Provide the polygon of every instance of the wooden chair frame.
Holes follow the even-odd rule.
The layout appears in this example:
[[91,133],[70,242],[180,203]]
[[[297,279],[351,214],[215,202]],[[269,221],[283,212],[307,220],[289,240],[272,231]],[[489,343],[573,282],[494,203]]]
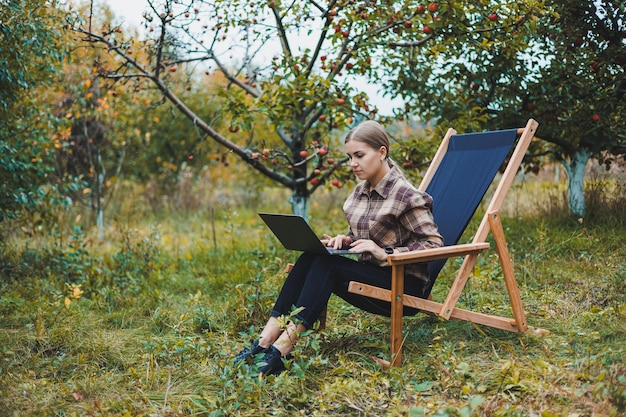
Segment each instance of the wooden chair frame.
[[[510,256],[508,250],[499,212],[505,197],[513,181],[539,124],[531,118],[524,128],[518,129],[518,138],[516,146],[500,179],[483,218],[471,243],[388,255],[388,264],[392,266],[392,280],[391,291],[353,281],[349,286],[349,292],[391,302],[391,359],[388,366],[401,366],[402,358],[402,330],[403,306],[409,306],[431,314],[435,314],[445,319],[458,319],[509,331],[523,333],[528,327]],[[455,306],[473,270],[479,254],[491,247],[486,240],[490,231],[492,235],[512,308],[512,318],[491,315],[458,308]],[[441,259],[464,256],[464,260],[443,303],[404,294],[404,265],[412,263],[420,263]],[[444,157],[451,137],[457,132],[449,128],[419,188],[422,192],[426,189]]]

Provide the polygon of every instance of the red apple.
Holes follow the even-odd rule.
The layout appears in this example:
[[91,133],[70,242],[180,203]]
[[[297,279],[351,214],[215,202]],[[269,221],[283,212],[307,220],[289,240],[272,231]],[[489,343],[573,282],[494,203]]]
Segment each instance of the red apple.
[[318,120],[321,122],[325,121],[326,119],[326,115],[323,114],[319,116]]
[[421,14],[425,13],[426,9],[427,8],[423,5],[421,4],[417,6],[416,12],[417,14]]
[[431,3],[430,5],[429,3],[428,9],[430,12],[434,12],[437,11],[438,8],[437,3]]
[[345,99],[343,98],[338,98],[337,102],[339,105],[343,105],[345,103]]
[[592,121],[594,122],[598,122],[600,119],[600,115],[596,113],[592,115]]
[[600,67],[600,62],[595,60],[591,63],[592,70],[597,73]]
[[323,156],[327,154],[327,152],[328,152],[326,148],[322,148],[318,151],[319,155]]
[[423,33],[428,34],[429,34],[433,31],[432,30],[429,26],[424,26],[423,31]]
[[493,13],[489,15],[488,18],[491,21],[496,21],[498,19],[498,15],[495,13]]
[[299,154],[301,156],[299,157],[306,158],[308,155],[308,151],[306,150],[301,150]]
[[319,184],[319,180],[316,178],[312,178],[311,180],[310,178],[310,182],[312,185],[316,185]]

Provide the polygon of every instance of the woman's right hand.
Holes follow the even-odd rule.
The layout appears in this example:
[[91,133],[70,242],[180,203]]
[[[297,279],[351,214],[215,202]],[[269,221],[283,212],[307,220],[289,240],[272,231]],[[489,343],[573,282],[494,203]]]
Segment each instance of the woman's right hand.
[[335,249],[341,249],[349,246],[352,242],[351,238],[345,235],[340,234],[334,237],[324,234],[324,238],[326,239],[326,246]]

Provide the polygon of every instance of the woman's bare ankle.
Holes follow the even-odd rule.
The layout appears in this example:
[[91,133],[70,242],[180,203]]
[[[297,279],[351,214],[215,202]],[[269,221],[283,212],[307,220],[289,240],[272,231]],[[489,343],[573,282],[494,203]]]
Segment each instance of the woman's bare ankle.
[[289,355],[292,350],[293,350],[294,346],[290,341],[278,339],[273,345],[281,354],[281,356],[285,357]]
[[258,340],[258,345],[266,349],[270,347],[272,345],[273,341],[263,337],[262,335]]

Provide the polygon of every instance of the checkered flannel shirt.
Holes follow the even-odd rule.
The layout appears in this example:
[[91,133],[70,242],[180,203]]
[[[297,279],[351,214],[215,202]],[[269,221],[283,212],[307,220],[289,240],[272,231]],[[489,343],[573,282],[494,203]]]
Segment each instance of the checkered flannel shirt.
[[[377,245],[383,248],[393,248],[400,252],[439,247],[443,245],[443,239],[439,233],[431,212],[433,201],[431,196],[419,191],[402,176],[396,167],[392,167],[374,189],[370,191],[370,182],[366,181],[359,183],[345,202],[343,208],[349,224],[349,231],[347,235],[354,241],[360,239],[366,239],[374,241]],[[405,274],[429,282],[427,264],[412,264],[405,266]],[[370,253],[359,254],[359,260],[365,262],[372,262],[382,267],[387,266],[386,261],[378,261]]]

